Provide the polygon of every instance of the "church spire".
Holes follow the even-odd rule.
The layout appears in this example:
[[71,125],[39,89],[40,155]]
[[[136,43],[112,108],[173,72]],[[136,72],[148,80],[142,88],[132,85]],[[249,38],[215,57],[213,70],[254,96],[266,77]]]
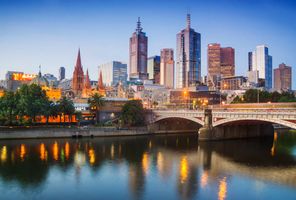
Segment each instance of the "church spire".
[[89,77],[88,68],[86,74],[86,75],[84,83],[84,89],[91,89],[91,85]]
[[75,68],[82,68],[81,60],[80,49],[79,47],[78,54]]
[[98,83],[98,90],[104,90],[103,80],[102,75],[102,71],[100,71]]

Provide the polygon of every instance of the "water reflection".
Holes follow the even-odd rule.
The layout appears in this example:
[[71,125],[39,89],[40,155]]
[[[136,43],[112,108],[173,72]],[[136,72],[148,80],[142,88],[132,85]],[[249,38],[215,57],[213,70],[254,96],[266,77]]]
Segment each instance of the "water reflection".
[[[48,185],[52,178],[51,171],[54,166],[58,166],[56,173],[60,176],[74,170],[74,177],[70,182],[79,182],[79,184],[91,184],[92,179],[103,188],[116,198],[117,194],[112,192],[114,188],[125,185],[129,188],[126,198],[140,199],[158,194],[148,192],[157,191],[159,187],[164,190],[169,189],[178,193],[177,199],[192,199],[205,196],[206,192],[212,191],[207,198],[223,200],[228,198],[230,194],[229,188],[240,190],[232,181],[232,177],[247,177],[252,180],[250,185],[260,182],[282,185],[284,187],[288,186],[296,190],[296,159],[292,152],[296,145],[296,140],[287,139],[288,134],[277,133],[273,139],[215,142],[198,144],[197,135],[192,135],[116,138],[74,140],[70,139],[50,140],[2,141],[0,141],[0,182],[6,189],[6,183],[15,184],[17,188],[29,188],[33,193],[35,186],[42,187],[46,194]],[[113,188],[106,185],[106,180],[112,180],[113,175],[115,181],[110,184]],[[90,170],[92,175],[83,181],[79,181],[82,177],[86,177]],[[108,173],[108,178],[102,183],[100,177],[106,177]],[[113,169],[121,172],[115,176]],[[68,194],[74,199],[79,199],[74,195]],[[66,186],[61,183],[57,183],[62,188]],[[86,185],[84,189],[92,190]],[[258,197],[265,197],[263,193]],[[245,197],[254,197],[249,194]],[[117,181],[124,181],[119,184]]]

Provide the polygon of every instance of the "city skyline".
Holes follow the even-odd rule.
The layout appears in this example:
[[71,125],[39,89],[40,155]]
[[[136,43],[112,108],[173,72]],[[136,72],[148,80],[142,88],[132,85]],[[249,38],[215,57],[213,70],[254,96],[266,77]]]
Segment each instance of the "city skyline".
[[[0,79],[4,79],[5,73],[10,70],[21,71],[28,73],[38,73],[38,67],[41,63],[43,73],[54,73],[57,77],[59,67],[63,65],[66,69],[66,77],[70,78],[73,72],[78,48],[80,47],[84,70],[89,69],[91,80],[97,80],[97,67],[101,64],[115,60],[129,64],[128,57],[129,52],[128,48],[129,38],[134,29],[137,17],[141,17],[142,24],[149,38],[148,51],[148,56],[159,55],[162,48],[173,48],[176,52],[176,34],[183,29],[186,24],[186,14],[189,7],[192,20],[191,27],[201,34],[202,52],[201,61],[202,65],[201,75],[207,75],[207,65],[206,52],[207,44],[217,42],[226,47],[231,45],[236,51],[236,75],[246,75],[248,68],[248,52],[258,45],[265,44],[269,47],[270,53],[273,57],[273,69],[283,62],[292,67],[294,74],[296,62],[292,55],[296,50],[294,45],[296,30],[295,26],[296,18],[291,11],[295,10],[295,3],[291,1],[279,2],[262,0],[258,2],[252,0],[245,2],[236,0],[230,1],[211,1],[206,3],[199,1],[185,1],[181,3],[176,1],[170,1],[170,5],[165,4],[165,1],[159,2],[155,10],[162,10],[166,5],[173,10],[156,13],[152,16],[149,10],[156,6],[151,2],[145,2],[135,6],[132,0],[124,3],[117,1],[109,2],[103,5],[91,0],[86,3],[79,1],[73,1],[69,2],[64,0],[48,1],[37,2],[29,1],[25,4],[20,1],[3,1],[0,10],[0,24],[4,24],[0,39]],[[129,7],[133,8],[129,15],[121,16]],[[96,9],[104,9],[98,14]],[[219,15],[219,21],[213,21]],[[295,89],[295,80],[292,88]],[[54,10],[55,16],[50,12]],[[280,14],[285,11],[285,16]],[[218,11],[224,11],[222,15]],[[240,16],[238,20],[234,18]]]

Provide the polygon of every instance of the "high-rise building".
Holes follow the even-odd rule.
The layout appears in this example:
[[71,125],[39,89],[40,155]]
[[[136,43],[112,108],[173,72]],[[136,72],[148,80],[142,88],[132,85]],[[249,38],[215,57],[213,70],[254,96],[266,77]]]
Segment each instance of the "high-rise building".
[[213,88],[219,88],[221,78],[226,77],[230,77],[235,75],[235,58],[234,49],[230,47],[225,47],[221,48],[221,45],[217,43],[213,43],[208,45],[208,85]]
[[100,65],[99,66],[98,68],[101,73],[102,71],[102,77],[106,86],[112,86],[116,85],[120,82],[124,83],[125,84],[127,80],[127,64],[117,61],[113,61],[108,63]]
[[209,44],[208,47],[208,84],[210,88],[218,86],[218,83],[221,76],[221,48],[220,44],[215,43],[213,44]]
[[191,86],[196,85],[196,81],[201,81],[201,34],[192,29],[190,23],[191,23],[189,14],[187,14],[187,27],[177,34],[177,38],[176,69],[176,88],[182,88]]
[[81,95],[83,89],[84,83],[84,75],[83,68],[81,62],[80,49],[79,49],[76,63],[75,68],[73,73],[72,84],[72,91],[73,91],[75,95]]
[[292,69],[291,67],[286,65],[283,63],[279,65],[279,68],[274,69],[274,89],[278,91],[282,90],[284,91],[291,90],[292,80]]
[[154,80],[152,81],[156,84],[159,84],[160,82],[160,56],[151,56],[153,57],[149,57],[147,63],[147,68],[149,80]]
[[64,79],[65,79],[65,67],[60,67],[59,70],[59,81],[60,81]]
[[[252,52],[252,59],[251,70],[249,71],[258,71],[258,79],[264,79],[265,84],[265,88],[270,89],[272,88],[272,56],[269,55],[269,50],[267,46],[263,45],[260,45],[256,47],[256,50]],[[249,55],[250,57],[250,52]]]
[[161,50],[161,55],[160,74],[160,84],[165,86],[167,88],[174,88],[174,53],[173,49],[167,48],[165,48]]
[[223,47],[225,48],[221,48],[221,67],[221,77],[227,77],[234,76],[235,74],[235,53],[234,48],[228,47]]
[[137,26],[136,31],[135,31],[130,39],[129,53],[130,55],[130,79],[136,79],[145,80],[148,78],[147,69],[147,59],[148,41],[148,37],[147,37],[145,32],[141,31],[143,30],[141,26],[140,18],[138,18]]
[[252,53],[253,52],[248,52],[248,71],[252,71],[252,55],[253,57]]

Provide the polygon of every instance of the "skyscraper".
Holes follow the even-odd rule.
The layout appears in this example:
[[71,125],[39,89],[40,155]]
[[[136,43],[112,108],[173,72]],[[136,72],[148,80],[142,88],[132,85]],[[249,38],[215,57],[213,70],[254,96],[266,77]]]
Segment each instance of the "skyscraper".
[[274,69],[274,89],[278,91],[282,90],[287,91],[287,90],[291,90],[292,80],[292,69],[291,67],[286,65],[283,63],[279,65],[279,68]]
[[227,47],[221,48],[221,45],[217,43],[213,43],[208,45],[208,85],[211,87],[218,87],[220,82],[220,79],[226,77],[230,77],[235,75],[235,58],[234,49],[230,47]]
[[75,95],[81,95],[84,85],[84,75],[83,68],[81,62],[80,49],[79,49],[76,63],[75,68],[73,73],[72,84],[72,89]]
[[221,49],[220,44],[215,43],[213,44],[209,44],[208,47],[208,84],[210,88],[218,86],[218,84],[221,74]]
[[149,57],[147,63],[147,70],[149,75],[148,76],[151,81],[152,79],[155,84],[159,84],[160,82],[160,56],[151,56],[153,57]]
[[177,55],[176,62],[176,88],[182,88],[191,86],[196,84],[197,81],[201,81],[201,37],[200,33],[195,32],[191,27],[190,14],[187,14],[187,27],[177,34],[177,52],[176,57]]
[[272,87],[272,56],[269,55],[269,50],[267,46],[263,45],[258,45],[260,46],[257,46],[255,51],[252,52],[252,67],[251,71],[258,71],[258,78],[260,79],[264,79],[265,81],[265,88],[267,89],[271,89]]
[[235,52],[234,48],[228,47],[224,47],[222,48],[221,49],[221,55],[220,53],[221,59],[221,77],[226,77],[235,76]]
[[148,43],[148,39],[146,35],[147,34],[141,31],[143,30],[141,26],[140,18],[138,18],[137,26],[136,31],[135,31],[130,39],[130,45],[129,49],[130,55],[130,79],[138,79],[145,80],[148,78],[147,69],[147,57]]
[[174,53],[173,49],[167,48],[165,48],[161,50],[161,55],[160,74],[160,84],[163,85],[168,88],[174,88]]
[[60,81],[64,79],[65,79],[65,67],[60,67],[59,70],[59,81]]
[[102,77],[104,81],[105,85],[109,86],[113,86],[121,82],[125,84],[127,80],[127,64],[117,61],[113,61],[108,63],[100,65],[99,66],[98,68],[101,73],[102,71]]

